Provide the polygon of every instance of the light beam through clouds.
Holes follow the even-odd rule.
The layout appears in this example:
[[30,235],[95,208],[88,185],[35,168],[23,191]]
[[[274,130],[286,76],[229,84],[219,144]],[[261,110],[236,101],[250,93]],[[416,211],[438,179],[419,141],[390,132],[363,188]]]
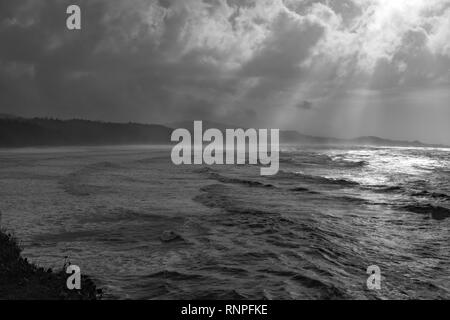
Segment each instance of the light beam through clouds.
[[313,134],[338,136],[371,135],[450,144],[449,108],[450,88],[450,0],[360,0],[318,1],[308,0],[196,0],[75,0],[84,12],[84,29],[77,35],[64,29],[65,7],[74,1],[50,1],[19,0],[0,3],[0,76],[1,112],[30,116],[78,117],[117,121],[168,122],[193,118],[252,126],[279,126]]

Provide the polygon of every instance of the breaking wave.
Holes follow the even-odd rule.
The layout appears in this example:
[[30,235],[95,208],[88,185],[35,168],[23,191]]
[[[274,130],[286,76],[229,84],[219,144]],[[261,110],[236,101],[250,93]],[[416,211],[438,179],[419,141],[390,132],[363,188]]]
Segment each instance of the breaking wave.
[[442,220],[446,219],[450,217],[450,209],[445,207],[440,206],[436,206],[429,204],[416,204],[414,205],[410,205],[402,206],[401,209],[411,212],[415,213],[429,216],[431,219],[438,220]]

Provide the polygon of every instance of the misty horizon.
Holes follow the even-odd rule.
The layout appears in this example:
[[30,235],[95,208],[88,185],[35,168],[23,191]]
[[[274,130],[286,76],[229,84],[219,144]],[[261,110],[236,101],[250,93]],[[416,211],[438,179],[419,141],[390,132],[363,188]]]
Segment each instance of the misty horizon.
[[[151,126],[153,125],[165,127],[172,130],[186,128],[192,130],[193,121],[201,121],[207,124],[207,128],[218,128],[219,130],[230,129],[240,129],[238,128],[247,129],[251,128],[260,129],[278,129],[284,132],[295,132],[303,136],[308,136],[313,138],[326,139],[333,139],[352,142],[350,141],[366,138],[371,138],[394,142],[415,143],[423,144],[431,146],[450,147],[450,144],[432,142],[428,141],[389,138],[382,136],[368,136],[370,135],[362,136],[331,136],[308,134],[295,129],[285,128],[264,127],[248,126],[243,126],[233,123],[222,123],[218,121],[198,119],[190,120],[184,120],[166,123],[157,123],[133,121],[111,121],[95,119],[79,118],[57,118],[50,116],[44,116],[40,117],[36,116],[25,117],[12,114],[4,114],[0,114],[0,119],[22,119],[26,120],[39,119],[46,119],[58,121],[84,121],[97,123],[116,124],[124,124],[122,125],[131,124],[136,125]],[[294,143],[292,142],[283,142],[286,143]]]

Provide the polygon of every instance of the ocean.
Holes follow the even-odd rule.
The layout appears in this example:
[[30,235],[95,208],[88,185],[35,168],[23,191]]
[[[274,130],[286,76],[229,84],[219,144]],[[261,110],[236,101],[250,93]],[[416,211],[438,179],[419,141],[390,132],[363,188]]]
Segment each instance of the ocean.
[[[105,291],[105,298],[138,299],[450,299],[450,149],[341,146],[305,146],[285,145],[281,147],[280,172],[274,176],[260,176],[259,166],[176,166],[170,161],[170,147],[134,146],[116,147],[30,148],[0,151],[0,199],[1,225],[16,235],[24,249],[24,256],[42,266],[61,269],[66,257],[81,268],[81,272],[92,276]],[[381,269],[381,290],[368,290],[366,269],[374,264]]]

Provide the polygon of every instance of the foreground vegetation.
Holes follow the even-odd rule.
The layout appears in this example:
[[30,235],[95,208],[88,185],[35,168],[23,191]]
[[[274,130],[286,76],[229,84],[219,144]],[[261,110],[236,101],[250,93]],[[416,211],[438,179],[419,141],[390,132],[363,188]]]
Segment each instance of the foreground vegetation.
[[14,237],[0,230],[0,300],[95,300],[100,298],[102,290],[98,290],[92,280],[88,277],[82,276],[81,289],[72,291],[67,288],[66,283],[68,276],[63,269],[57,272],[50,269],[46,270],[31,263],[21,256],[21,249]]

